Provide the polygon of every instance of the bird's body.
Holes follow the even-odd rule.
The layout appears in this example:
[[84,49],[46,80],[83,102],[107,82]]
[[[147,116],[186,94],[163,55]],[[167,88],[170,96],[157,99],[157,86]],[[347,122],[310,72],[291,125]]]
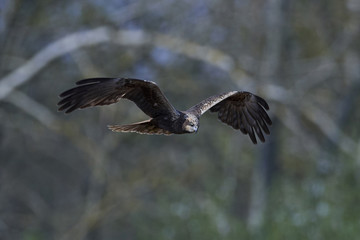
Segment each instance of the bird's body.
[[198,132],[200,116],[208,110],[212,112],[218,112],[218,118],[223,122],[249,135],[253,143],[257,143],[255,133],[261,141],[265,141],[262,131],[269,135],[269,130],[267,125],[271,125],[271,120],[264,109],[268,110],[269,108],[265,100],[248,92],[233,91],[209,97],[185,111],[180,111],[174,108],[154,82],[136,79],[124,78],[94,78],[90,79],[86,79],[76,82],[78,86],[64,92],[59,96],[63,99],[58,103],[60,112],[64,110],[66,114],[78,109],[100,105],[107,105],[118,102],[122,98],[128,99],[134,102],[150,119],[140,122],[127,125],[112,125],[108,128],[117,132],[135,132],[143,134],[162,134],[166,135]]

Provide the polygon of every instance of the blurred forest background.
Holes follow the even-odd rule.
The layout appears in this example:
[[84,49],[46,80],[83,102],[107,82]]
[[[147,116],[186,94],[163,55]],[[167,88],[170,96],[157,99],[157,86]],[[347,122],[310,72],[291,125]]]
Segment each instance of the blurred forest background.
[[[360,100],[360,0],[183,0],[136,0],[66,0],[58,1],[36,0],[0,0],[0,239],[40,240],[45,239],[198,239],[360,239],[360,134],[358,105]],[[271,118],[275,121],[264,144],[253,145],[248,137],[219,122],[214,114],[206,113],[201,119],[200,131],[196,134],[168,137],[113,133],[106,128],[106,124],[124,124],[145,119],[144,114],[132,103],[125,100],[115,105],[78,111],[70,115],[57,112],[58,94],[73,86],[76,80],[99,76],[115,77],[122,76],[141,78],[157,82],[172,103],[179,109],[185,109],[211,95],[234,89],[252,91],[269,101]]]

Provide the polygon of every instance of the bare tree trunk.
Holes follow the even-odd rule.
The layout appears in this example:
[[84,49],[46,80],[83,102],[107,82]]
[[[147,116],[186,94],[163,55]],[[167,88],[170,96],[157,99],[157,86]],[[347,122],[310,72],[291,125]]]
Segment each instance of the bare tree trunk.
[[[272,134],[272,138],[270,138],[259,155],[255,165],[254,166],[251,181],[250,197],[248,217],[247,222],[249,230],[255,233],[262,227],[264,219],[264,215],[266,211],[268,195],[268,190],[271,183],[274,175],[277,169],[277,164],[276,160],[277,154],[277,143],[276,134]],[[277,125],[277,121],[275,120],[272,128],[273,132]]]
[[[268,189],[274,172],[276,168],[276,137],[276,125],[275,122],[271,129],[272,133],[272,136],[269,142],[264,145],[263,154],[259,155],[256,163],[254,167],[251,182],[251,188],[249,208],[247,223],[249,230],[254,233],[259,232],[258,230],[262,227],[264,220],[264,215],[266,210],[268,195]],[[264,81],[275,82],[279,75],[281,59],[281,47],[283,40],[283,28],[282,23],[284,22],[283,9],[282,10],[284,0],[268,0],[266,6],[265,4],[267,14],[266,19],[266,44],[263,57],[263,63],[260,69],[260,78]]]

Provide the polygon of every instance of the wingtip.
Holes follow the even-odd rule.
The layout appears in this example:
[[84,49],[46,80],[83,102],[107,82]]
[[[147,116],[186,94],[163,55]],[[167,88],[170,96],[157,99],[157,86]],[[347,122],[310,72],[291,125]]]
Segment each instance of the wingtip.
[[[57,112],[61,113],[60,112],[63,112],[64,114],[68,114],[68,112],[64,111],[66,108],[64,108],[63,106],[58,107]],[[59,106],[59,105],[58,105]]]
[[65,91],[59,94],[58,97],[61,98],[65,97],[66,95],[65,96],[66,92],[69,92],[67,91],[69,90]]
[[267,110],[270,110],[270,108],[267,102],[262,98],[258,96],[256,96],[257,101]]
[[271,125],[274,123],[272,121],[269,117],[269,121],[268,124]]

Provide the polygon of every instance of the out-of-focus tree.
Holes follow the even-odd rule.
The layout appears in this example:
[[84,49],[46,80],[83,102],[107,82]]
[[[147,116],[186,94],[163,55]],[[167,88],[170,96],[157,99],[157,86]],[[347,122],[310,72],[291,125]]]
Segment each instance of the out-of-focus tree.
[[[355,239],[360,233],[359,185],[360,143],[359,114],[355,106],[359,101],[360,77],[359,30],[360,3],[356,0],[285,1],[281,0],[181,1],[166,0],[146,1],[91,0],[87,1],[3,0],[0,4],[0,167],[0,239],[7,239],[305,239]],[[202,119],[199,134],[170,137],[112,133],[106,129],[106,124],[131,122],[143,119],[144,115],[134,104],[124,101],[116,105],[78,111],[66,116],[56,111],[57,95],[79,79],[96,76],[129,76],[156,81],[176,107],[183,110],[209,95],[232,89],[251,90],[269,101],[274,124],[266,143],[253,146],[246,136],[218,122],[215,115],[206,114]]]

